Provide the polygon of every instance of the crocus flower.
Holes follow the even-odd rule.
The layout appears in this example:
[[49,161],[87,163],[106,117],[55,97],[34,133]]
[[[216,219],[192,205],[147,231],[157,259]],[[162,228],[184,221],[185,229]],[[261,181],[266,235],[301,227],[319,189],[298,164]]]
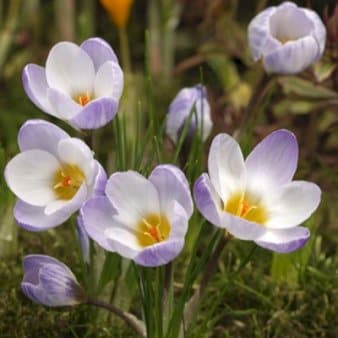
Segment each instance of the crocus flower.
[[204,172],[196,182],[194,188],[194,195],[197,206],[204,217],[214,225],[225,229],[231,234],[239,239],[255,241],[259,246],[278,252],[291,252],[303,246],[309,238],[310,234],[308,229],[299,225],[309,217],[316,209],[320,202],[321,190],[316,184],[304,181],[291,181],[296,170],[298,158],[298,147],[295,135],[286,130],[276,130],[259,143],[244,161],[239,145],[232,137],[226,134],[220,134],[215,137],[210,148],[208,163],[209,175]]
[[187,229],[188,222],[193,210],[192,201],[188,183],[184,175],[177,167],[170,165],[159,165],[152,172],[148,180],[135,171],[120,172],[114,173],[108,180],[106,188],[106,197],[98,197],[88,200],[84,205],[80,212],[86,231],[90,237],[106,250],[118,253],[126,258],[134,260],[137,264],[145,266],[157,266],[165,264],[174,259],[180,252],[184,245],[184,239]]
[[312,10],[300,7],[291,2],[285,2],[280,5],[267,8],[260,13],[253,19],[249,25],[248,30],[249,43],[252,55],[255,61],[261,60],[266,71],[270,73],[291,74],[299,73],[319,59],[323,53],[325,45],[326,35],[326,29],[318,15]]
[[[185,88],[179,91],[169,107],[166,123],[166,132],[175,144],[177,142],[184,127],[186,120],[191,116],[189,131],[190,136],[198,129],[201,133],[203,141],[207,139],[210,134],[213,125],[210,114],[210,107],[207,98],[206,88],[201,85],[195,85],[197,86]],[[195,106],[196,111],[190,115]]]
[[124,28],[126,25],[128,21],[130,13],[130,10],[133,3],[133,0],[100,0],[100,1],[102,5],[110,15],[112,20],[116,25],[119,28]]
[[18,198],[14,211],[14,216],[19,225],[30,231],[38,231],[57,226],[65,221],[82,206],[83,202],[92,195],[102,194],[106,181],[106,175],[102,167],[93,157],[93,153],[84,142],[76,138],[72,138],[60,128],[51,123],[39,120],[29,120],[21,128],[18,135],[18,142],[21,152],[8,163],[5,169],[5,178],[9,187]]
[[53,307],[62,306],[70,306],[82,303],[86,301],[85,293],[72,272],[67,266],[56,259],[45,255],[29,255],[24,258],[23,264],[24,272],[24,277],[21,286],[23,293],[34,302]]
[[99,38],[91,38],[86,40],[79,46],[71,42],[60,42],[53,46],[48,55],[45,68],[34,64],[25,65],[22,76],[24,88],[31,101],[43,111],[60,119],[64,120],[77,129],[95,129],[103,126],[112,120],[116,113],[123,88],[123,73],[119,65],[116,55],[108,43]]

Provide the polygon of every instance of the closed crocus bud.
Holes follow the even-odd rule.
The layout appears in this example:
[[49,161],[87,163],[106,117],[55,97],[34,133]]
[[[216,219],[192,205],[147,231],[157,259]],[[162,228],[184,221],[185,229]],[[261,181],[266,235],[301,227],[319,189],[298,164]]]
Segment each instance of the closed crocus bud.
[[249,43],[252,55],[255,61],[261,60],[266,71],[270,73],[289,74],[294,74],[299,73],[318,60],[319,60],[323,53],[326,39],[326,30],[319,16],[312,10],[300,7],[291,2],[285,2],[278,6],[267,8],[256,16],[249,25],[248,30]]
[[24,258],[23,264],[24,272],[24,277],[21,286],[23,293],[34,302],[53,307],[64,306],[71,306],[82,303],[86,301],[86,296],[83,289],[79,284],[76,278],[72,272],[67,266],[56,259],[49,256],[41,255],[29,255]]
[[80,129],[95,129],[103,126],[112,120],[118,109],[119,100],[122,94],[124,77],[116,56],[109,44],[100,38],[91,38],[86,40],[79,46],[74,43],[65,41],[57,43],[50,51],[47,58],[45,68],[34,64],[25,65],[22,76],[24,88],[28,96],[35,105],[45,112],[65,121],[75,128]]
[[117,27],[121,28],[125,27],[128,21],[130,12],[130,9],[133,3],[133,0],[100,0],[101,3],[103,7],[104,7],[111,17],[113,21],[116,25]]
[[[172,102],[169,107],[166,123],[166,132],[175,144],[178,140],[187,120],[191,115],[191,119],[188,133],[191,137],[197,128],[201,133],[204,142],[210,134],[213,125],[210,113],[210,106],[207,97],[206,88],[199,84],[197,86],[181,89]],[[196,112],[191,112],[195,108]]]

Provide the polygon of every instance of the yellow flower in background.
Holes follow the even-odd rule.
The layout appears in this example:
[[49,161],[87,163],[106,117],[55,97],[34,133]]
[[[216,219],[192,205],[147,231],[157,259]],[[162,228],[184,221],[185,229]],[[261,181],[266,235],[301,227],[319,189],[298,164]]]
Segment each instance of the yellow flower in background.
[[128,19],[129,19],[130,9],[133,3],[133,0],[100,0],[100,1],[102,5],[106,10],[107,11],[118,28],[122,28],[126,26]]

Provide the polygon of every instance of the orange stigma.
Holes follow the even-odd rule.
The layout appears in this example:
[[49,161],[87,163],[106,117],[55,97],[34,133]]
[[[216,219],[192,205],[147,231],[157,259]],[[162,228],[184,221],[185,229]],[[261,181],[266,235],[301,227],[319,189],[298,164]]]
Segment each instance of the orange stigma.
[[90,100],[91,102],[91,98],[89,93],[85,93],[87,94],[79,95],[78,97],[78,101],[77,99],[78,103],[82,106],[85,106]]

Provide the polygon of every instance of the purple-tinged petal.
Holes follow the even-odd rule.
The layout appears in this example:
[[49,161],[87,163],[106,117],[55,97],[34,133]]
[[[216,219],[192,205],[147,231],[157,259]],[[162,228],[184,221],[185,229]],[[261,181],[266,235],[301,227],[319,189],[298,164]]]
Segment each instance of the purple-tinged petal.
[[148,180],[137,172],[130,170],[126,172],[117,172],[110,176],[107,182],[106,189],[106,194],[108,198],[117,212],[116,218],[122,223],[133,228],[136,227],[140,220],[144,217],[146,217],[150,214],[160,214],[160,210],[159,195],[154,185]]
[[97,161],[95,161],[97,165],[97,173],[94,180],[92,193],[91,194],[92,197],[100,196],[105,194],[105,189],[107,181],[107,175],[104,169],[101,164]]
[[173,240],[161,242],[157,244],[147,247],[133,259],[139,265],[150,267],[160,266],[168,263],[174,259],[182,250],[184,246],[184,240]]
[[111,97],[118,102],[121,96],[123,91],[124,79],[124,75],[121,68],[117,62],[108,61],[101,65],[96,74],[94,81],[94,91],[95,97]]
[[19,131],[18,136],[18,141],[19,147],[22,152],[28,150],[37,149],[44,150],[58,157],[57,148],[58,142],[63,139],[71,137],[67,133],[57,126],[49,122],[41,120],[35,119],[26,121]]
[[115,251],[113,246],[105,234],[106,230],[114,226],[113,220],[113,216],[116,212],[107,197],[101,196],[100,197],[96,197],[89,200],[84,204],[80,211],[80,215],[85,229],[90,238],[91,238],[107,251]]
[[76,233],[79,241],[82,254],[83,260],[86,264],[90,264],[90,242],[89,237],[85,229],[83,222],[82,216],[79,215],[77,218],[77,222]]
[[24,67],[22,74],[22,80],[24,89],[26,93],[32,102],[38,107],[45,112],[49,114],[54,116],[59,117],[56,112],[54,112],[47,98],[47,92],[48,86],[46,78],[45,70],[43,67],[33,64],[29,64]]
[[106,62],[107,61],[111,61],[117,63],[118,63],[118,60],[116,55],[109,44],[104,40],[100,38],[96,37],[92,38],[90,38],[84,41],[80,46],[80,48],[84,50],[91,58],[93,62],[96,72],[100,67],[100,66]]
[[263,59],[263,62],[265,70],[270,73],[276,73],[288,75],[291,74],[295,74],[303,71],[318,59],[319,53],[319,47],[314,37],[310,36],[306,36],[297,40],[289,41],[276,50],[266,53]]
[[180,204],[175,201],[174,200],[171,204],[171,208],[166,214],[167,217],[170,224],[170,231],[169,236],[167,240],[169,241],[176,240],[184,240],[184,238],[188,229],[189,216],[187,214],[185,210]]
[[171,165],[159,165],[154,169],[149,177],[149,179],[154,185],[157,189],[159,195],[161,207],[161,211],[165,213],[168,209],[170,209],[174,200],[178,202],[185,210],[189,218],[193,211],[193,205],[190,191],[189,184],[184,174],[180,169],[175,166]]
[[118,103],[113,98],[103,97],[104,98],[99,98],[89,102],[80,112],[69,121],[70,124],[79,129],[87,130],[96,129],[104,126],[110,122],[114,117],[117,112],[118,108]]
[[226,202],[232,194],[245,189],[246,179],[246,170],[242,153],[239,145],[230,135],[224,134],[218,134],[213,140],[210,148],[208,162],[208,169],[211,182],[223,202]]
[[44,211],[46,207],[41,207],[33,206],[24,202],[18,199],[14,208],[14,217],[19,226],[29,231],[42,231],[51,228],[55,227],[63,223],[69,218],[72,213],[67,210],[62,209],[55,213],[51,215],[46,215]]
[[195,183],[194,188],[194,197],[197,207],[202,215],[211,223],[216,226],[221,226],[221,221],[220,214],[222,211],[222,202],[217,193],[215,189],[210,181],[208,174],[204,174],[199,177]]
[[285,184],[291,181],[297,168],[298,156],[298,145],[295,135],[289,131],[285,130],[278,130],[273,132],[266,137],[258,144],[256,146],[246,159],[247,177],[247,181],[249,191],[263,191]]
[[267,207],[269,211],[269,219],[265,225],[271,229],[281,229],[290,228],[298,225],[310,217],[312,213],[316,210],[320,202],[321,196],[321,190],[316,184],[304,181],[294,181],[285,185],[284,185],[269,195],[269,203]]
[[71,96],[84,94],[92,91],[92,87],[95,75],[95,71],[93,62],[88,54],[82,49],[74,43],[64,41],[56,44],[50,51],[46,61],[46,77],[48,86],[62,92],[66,93]]
[[256,244],[264,248],[274,251],[274,252],[285,253],[291,252],[301,248],[304,246],[310,237],[310,232],[307,228],[303,227],[294,227],[294,228],[278,230],[269,230],[261,237],[256,240]]
[[82,111],[83,107],[79,104],[74,101],[69,95],[53,88],[48,88],[47,93],[48,99],[53,110],[58,116],[60,118],[67,121],[71,119],[75,116],[80,112]]
[[31,255],[25,257],[23,263],[25,274],[21,284],[22,290],[26,296],[34,301],[47,306],[69,306],[79,304],[85,301],[86,297],[82,288],[78,283],[75,276],[67,266],[57,260],[47,256],[39,255]]

